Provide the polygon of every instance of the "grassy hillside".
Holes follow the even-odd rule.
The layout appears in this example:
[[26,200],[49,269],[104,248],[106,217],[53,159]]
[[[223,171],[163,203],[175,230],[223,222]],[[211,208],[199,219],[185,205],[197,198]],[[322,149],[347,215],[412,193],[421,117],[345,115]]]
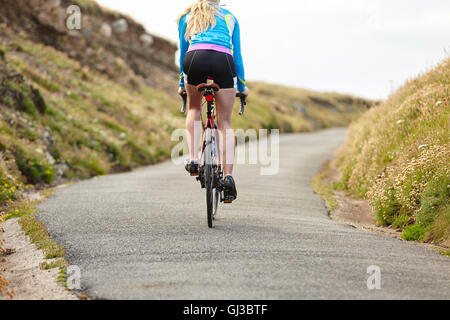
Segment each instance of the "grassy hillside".
[[368,112],[350,127],[349,136],[345,145],[340,150],[335,162],[342,172],[344,186],[354,195],[367,198],[376,212],[378,224],[389,225],[403,229],[403,238],[407,240],[418,240],[449,244],[450,224],[450,59],[447,59],[433,70],[407,83],[384,103]]
[[286,133],[290,132],[311,131],[331,127],[346,126],[353,120],[357,118],[374,104],[373,102],[346,95],[334,93],[322,93],[259,82],[248,83],[251,90],[251,98],[249,103],[248,110],[244,117],[235,117],[234,122],[235,126],[244,128],[256,123],[256,127],[272,128],[276,128]]

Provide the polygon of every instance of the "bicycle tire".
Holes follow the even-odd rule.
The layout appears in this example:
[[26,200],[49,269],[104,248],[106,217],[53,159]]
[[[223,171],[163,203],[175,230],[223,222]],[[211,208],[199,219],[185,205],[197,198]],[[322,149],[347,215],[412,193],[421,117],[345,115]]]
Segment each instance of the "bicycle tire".
[[218,207],[220,200],[220,192],[216,189],[214,193],[213,204],[213,220],[217,220],[216,219],[218,212]]
[[214,202],[213,184],[214,178],[214,170],[213,165],[214,157],[212,147],[212,134],[211,129],[207,129],[206,135],[205,158],[205,182],[206,192],[207,214],[207,220],[209,228],[213,228]]
[[[216,220],[218,212],[218,207],[221,200],[221,193],[217,188],[217,186],[220,181],[221,171],[220,173],[221,169],[218,165],[214,172],[215,179],[216,179],[215,183],[216,187],[214,195],[213,204],[214,205],[213,220]],[[214,142],[216,145],[216,159],[219,165],[220,165],[221,161],[221,155],[220,146],[217,140],[216,141],[218,134],[217,136],[218,129],[216,124],[214,124],[214,132],[216,133],[215,137]]]

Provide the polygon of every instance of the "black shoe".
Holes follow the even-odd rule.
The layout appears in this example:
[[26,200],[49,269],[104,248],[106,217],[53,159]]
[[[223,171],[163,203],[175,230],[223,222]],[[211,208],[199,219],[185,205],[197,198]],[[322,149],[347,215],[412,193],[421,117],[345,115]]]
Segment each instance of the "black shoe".
[[222,183],[222,188],[224,192],[224,197],[223,202],[226,203],[232,203],[237,197],[237,192],[235,184],[235,182],[232,176],[226,176],[223,182]]
[[192,176],[197,176],[199,175],[199,171],[198,169],[199,165],[197,161],[191,161],[187,163],[186,164],[185,168],[188,173]]

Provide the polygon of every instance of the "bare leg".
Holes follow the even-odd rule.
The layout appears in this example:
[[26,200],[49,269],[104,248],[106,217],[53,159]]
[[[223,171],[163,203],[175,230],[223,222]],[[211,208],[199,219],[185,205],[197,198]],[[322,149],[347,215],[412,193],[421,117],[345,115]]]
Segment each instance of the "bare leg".
[[201,110],[203,93],[199,92],[194,85],[186,84],[186,89],[188,96],[188,104],[189,108],[186,120],[187,138],[190,154],[190,160],[198,159],[199,145],[202,132],[201,128],[196,130],[195,125],[197,121],[198,124],[201,120]]
[[235,100],[236,90],[234,89],[221,89],[216,95],[216,102],[218,126],[219,132],[220,132],[221,150],[223,150],[223,154],[224,172],[225,176],[232,175],[235,156],[235,136],[231,126],[231,120],[232,112]]

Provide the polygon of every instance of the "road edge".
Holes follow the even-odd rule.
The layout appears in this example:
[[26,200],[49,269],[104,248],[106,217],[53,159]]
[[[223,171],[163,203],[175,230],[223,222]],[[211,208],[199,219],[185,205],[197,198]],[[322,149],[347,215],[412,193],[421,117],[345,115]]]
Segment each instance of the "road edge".
[[[16,209],[17,215],[6,219],[2,224],[3,231],[0,235],[8,254],[3,256],[0,264],[3,275],[8,284],[6,294],[0,296],[0,300],[71,300],[88,299],[88,297],[68,289],[66,285],[66,268],[68,264],[65,258],[65,253],[61,246],[50,236],[45,226],[36,217],[40,212],[36,205],[46,200],[54,193],[55,187],[37,192],[33,192],[16,205],[22,210]],[[55,254],[55,249],[61,253]],[[66,187],[61,185],[56,188]],[[41,244],[45,242],[45,247]]]
[[[323,165],[321,170],[312,177],[311,184],[314,192],[321,196],[324,201],[328,211],[328,215],[331,220],[349,225],[355,228],[369,232],[394,238],[398,240],[417,244],[437,252],[442,255],[450,258],[450,248],[442,245],[428,243],[417,241],[407,241],[401,238],[401,230],[397,230],[391,227],[380,226],[376,224],[375,216],[370,208],[368,201],[364,199],[356,199],[343,189],[340,184],[340,174],[336,167],[334,167],[330,159]],[[343,209],[356,208],[360,210],[354,210],[349,214]]]

